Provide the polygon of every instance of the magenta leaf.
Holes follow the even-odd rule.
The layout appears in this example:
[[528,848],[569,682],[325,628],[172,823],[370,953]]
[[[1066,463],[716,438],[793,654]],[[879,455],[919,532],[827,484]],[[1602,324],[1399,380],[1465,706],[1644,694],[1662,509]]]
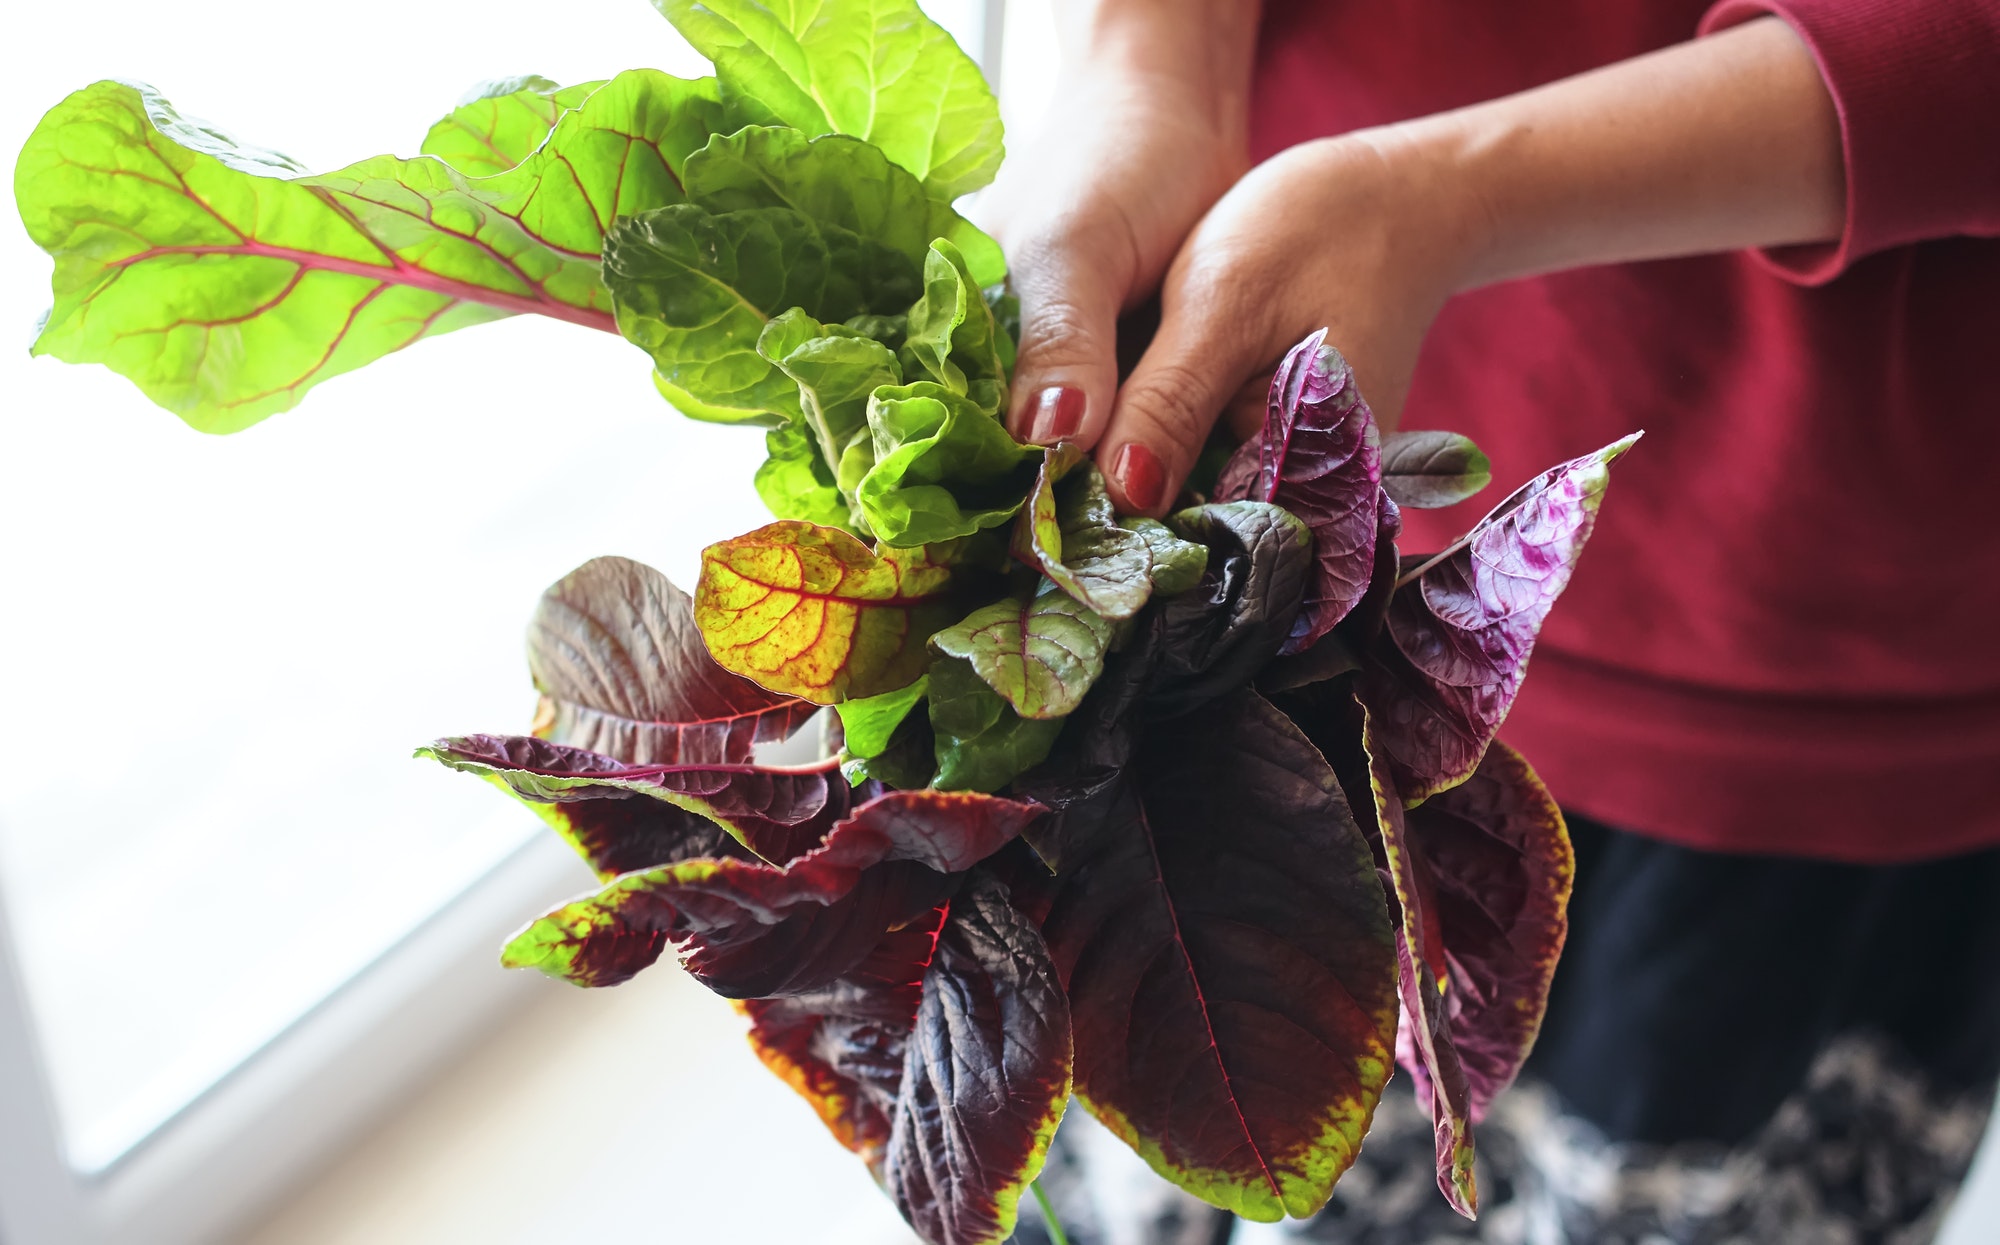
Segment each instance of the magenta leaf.
[[1591,532],[1609,477],[1609,465],[1638,439],[1636,433],[1597,452],[1555,467],[1516,491],[1446,555],[1429,561],[1412,580],[1407,574],[1388,604],[1386,633],[1371,647],[1359,687],[1378,741],[1404,799],[1413,804],[1463,781],[1472,774],[1515,698],[1543,620],[1565,586]]
[[[1313,533],[1315,569],[1298,616],[1282,651],[1288,655],[1308,648],[1343,619],[1366,594],[1374,561],[1381,471],[1376,424],[1344,358],[1325,342],[1324,328],[1296,345],[1274,374],[1260,448],[1258,477],[1249,487],[1248,499],[1279,504],[1303,520]],[[1225,467],[1224,481],[1232,491],[1244,487],[1238,472]]]
[[636,764],[739,764],[749,761],[754,743],[786,739],[818,709],[809,702],[769,691],[720,667],[710,654],[695,621],[690,599],[656,570],[625,558],[601,557],[586,563],[546,591],[529,626],[529,666],[542,699],[534,734]]

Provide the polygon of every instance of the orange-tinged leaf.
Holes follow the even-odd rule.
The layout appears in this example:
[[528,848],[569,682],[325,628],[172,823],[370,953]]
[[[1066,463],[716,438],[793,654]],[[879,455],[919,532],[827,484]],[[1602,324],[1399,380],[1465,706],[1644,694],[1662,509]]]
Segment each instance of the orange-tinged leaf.
[[826,704],[894,691],[915,681],[924,672],[928,636],[955,620],[947,596],[950,572],[932,564],[885,560],[846,532],[787,519],[705,549],[695,605],[696,619],[712,655],[722,666],[769,689]]

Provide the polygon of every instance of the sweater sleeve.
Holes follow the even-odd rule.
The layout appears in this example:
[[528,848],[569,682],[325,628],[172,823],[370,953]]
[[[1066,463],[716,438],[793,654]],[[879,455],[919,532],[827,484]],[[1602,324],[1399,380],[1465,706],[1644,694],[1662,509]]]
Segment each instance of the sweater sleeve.
[[2000,236],[2000,0],[1718,0],[1699,27],[1703,35],[1769,14],[1789,22],[1812,50],[1837,109],[1844,149],[1847,210],[1844,232],[1837,242],[1758,251],[1759,259],[1786,279],[1805,285],[1823,285],[1864,256],[1903,244],[1956,235]]

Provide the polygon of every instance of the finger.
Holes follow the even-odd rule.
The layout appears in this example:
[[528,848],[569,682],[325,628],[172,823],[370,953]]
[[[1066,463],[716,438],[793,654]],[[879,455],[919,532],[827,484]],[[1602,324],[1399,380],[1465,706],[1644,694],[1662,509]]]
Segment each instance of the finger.
[[1021,301],[1021,333],[1009,425],[1017,438],[1042,445],[1068,439],[1088,448],[1095,445],[1109,419],[1117,387],[1116,322],[1129,291],[1134,267],[1129,232],[1114,221],[1071,224],[1028,244],[1015,263],[1015,289]]
[[1262,316],[1213,286],[1198,291],[1184,287],[1170,300],[1159,332],[1123,387],[1096,455],[1121,512],[1160,515],[1175,497],[1216,422],[1242,390],[1247,379],[1262,366]]

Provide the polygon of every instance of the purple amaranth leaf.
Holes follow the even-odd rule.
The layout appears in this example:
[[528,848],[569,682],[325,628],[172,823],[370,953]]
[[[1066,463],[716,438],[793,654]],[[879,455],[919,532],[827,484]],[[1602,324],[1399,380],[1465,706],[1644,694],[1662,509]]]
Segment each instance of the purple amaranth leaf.
[[[796,768],[771,768],[748,765],[631,765],[610,757],[532,737],[479,735],[438,741],[418,754],[490,780],[534,808],[605,877],[669,862],[669,856],[648,857],[664,840],[640,828],[682,824],[688,817],[723,830],[751,852],[770,863],[783,864],[818,847],[830,828],[860,803],[880,793],[878,783],[852,788],[839,772],[837,760]],[[643,804],[655,802],[670,806],[648,816]],[[634,807],[611,810],[613,802]]]
[[1451,549],[1403,578],[1388,605],[1386,628],[1368,652],[1359,690],[1370,711],[1374,732],[1404,798],[1413,804],[1464,781],[1474,771],[1515,698],[1543,620],[1565,586],[1589,536],[1608,481],[1609,465],[1638,438],[1636,433],[1601,450],[1553,468],[1515,492]]
[[670,942],[678,947],[684,967],[716,993],[740,999],[814,990],[842,976],[864,960],[886,932],[907,923],[950,896],[959,874],[1009,841],[1041,812],[1040,806],[967,792],[897,791],[873,799],[833,826],[820,848],[781,867],[733,858],[699,859],[620,875],[598,892],[556,909],[515,936],[502,955],[507,967],[532,967],[583,986],[617,985],[654,962]]
[[1324,328],[1293,347],[1273,377],[1259,459],[1259,471],[1249,499],[1279,504],[1306,522],[1314,537],[1315,569],[1282,655],[1304,651],[1346,617],[1368,590],[1375,554],[1381,474],[1378,434],[1373,414],[1357,389],[1351,369],[1338,351],[1326,345]]
[[1444,953],[1449,1033],[1469,1089],[1471,1120],[1480,1120],[1494,1099],[1512,1083],[1536,1039],[1567,928],[1566,908],[1574,871],[1570,844],[1561,811],[1522,755],[1496,740],[1469,780],[1406,812],[1408,840],[1426,875],[1429,902]]
[[1039,1173],[1071,1093],[1073,1056],[1069,1002],[1043,937],[1032,922],[1011,905],[1005,887],[976,873],[953,903],[927,974],[905,1058],[883,1175],[884,1185],[911,1226],[931,1245],[986,1245],[1011,1238],[1020,1198]]
[[695,623],[691,600],[656,570],[623,558],[601,557],[584,564],[546,591],[529,628],[529,666],[542,699],[533,733],[550,740],[602,753],[632,764],[740,764],[750,760],[754,743],[785,739],[818,709],[807,701],[769,691],[721,667],[710,654]]

